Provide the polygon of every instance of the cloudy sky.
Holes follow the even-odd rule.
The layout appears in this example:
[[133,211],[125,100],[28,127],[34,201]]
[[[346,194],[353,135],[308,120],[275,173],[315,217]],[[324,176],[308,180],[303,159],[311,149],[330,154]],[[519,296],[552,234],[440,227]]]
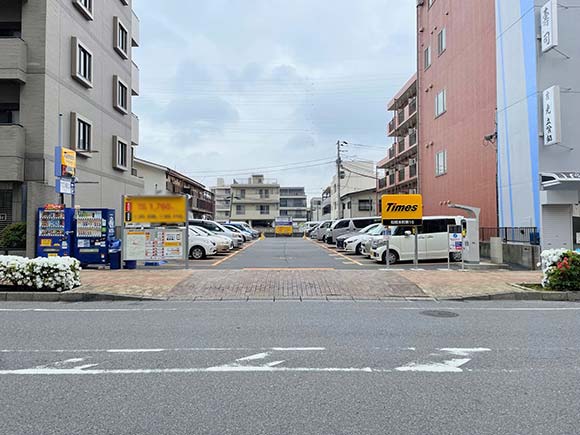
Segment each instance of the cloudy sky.
[[336,140],[351,142],[345,154],[346,159],[379,160],[385,153],[387,141],[385,130],[388,119],[385,104],[415,71],[415,0],[167,0],[161,1],[135,0],[134,7],[141,20],[141,46],[134,53],[141,72],[141,96],[136,98],[134,110],[141,118],[141,138],[137,156],[169,166],[210,186],[222,175],[227,180],[245,178],[251,173],[262,173],[287,185],[305,186],[309,196],[320,195],[321,189],[328,185],[335,170],[331,161],[336,158]]

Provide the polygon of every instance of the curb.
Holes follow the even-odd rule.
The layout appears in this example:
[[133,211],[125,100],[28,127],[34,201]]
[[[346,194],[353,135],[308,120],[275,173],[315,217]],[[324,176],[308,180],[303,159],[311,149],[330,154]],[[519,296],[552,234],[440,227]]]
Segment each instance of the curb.
[[83,293],[51,292],[0,292],[0,302],[66,302],[70,303],[77,302],[90,302],[113,301],[162,301],[166,299],[148,297],[99,293]]
[[580,302],[580,292],[565,292],[543,291],[534,291],[517,284],[509,284],[509,285],[523,291],[501,293],[497,294],[459,297],[440,298],[437,300],[458,301],[490,301],[499,300],[530,301],[545,301],[576,302]]

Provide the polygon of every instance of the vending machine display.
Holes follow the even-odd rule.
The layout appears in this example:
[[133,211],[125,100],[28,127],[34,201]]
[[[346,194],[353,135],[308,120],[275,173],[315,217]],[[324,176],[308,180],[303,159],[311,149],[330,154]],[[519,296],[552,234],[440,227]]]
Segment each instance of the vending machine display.
[[72,232],[73,220],[73,210],[67,209],[60,205],[47,205],[43,208],[38,209],[38,227],[37,250],[37,255],[42,257],[63,256],[69,256],[71,251]]
[[109,260],[108,252],[111,245],[115,239],[115,210],[107,209],[81,209],[76,211],[76,223],[74,255],[82,264],[107,264]]

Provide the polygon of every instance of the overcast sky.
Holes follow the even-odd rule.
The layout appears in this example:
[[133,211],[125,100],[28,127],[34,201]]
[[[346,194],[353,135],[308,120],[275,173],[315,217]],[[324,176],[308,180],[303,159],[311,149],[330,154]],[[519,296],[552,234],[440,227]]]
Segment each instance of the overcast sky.
[[[141,119],[141,136],[137,156],[169,166],[210,186],[215,184],[217,176],[244,179],[251,173],[262,173],[286,185],[305,186],[309,196],[320,195],[321,189],[329,184],[335,167],[329,162],[336,158],[336,143],[338,139],[365,146],[349,146],[345,158],[378,160],[386,154],[387,102],[415,71],[415,0],[166,0],[162,1],[134,0],[134,7],[141,20],[141,45],[134,54],[141,73],[140,97],[136,97],[134,110]],[[295,164],[291,171],[288,164]]]

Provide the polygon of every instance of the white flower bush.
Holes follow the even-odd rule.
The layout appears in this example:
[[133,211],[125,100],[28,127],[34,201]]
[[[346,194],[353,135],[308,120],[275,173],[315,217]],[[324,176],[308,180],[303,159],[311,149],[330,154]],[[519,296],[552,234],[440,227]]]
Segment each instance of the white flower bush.
[[31,287],[37,289],[60,291],[70,290],[80,285],[80,262],[74,258],[68,257],[62,257],[40,258],[31,259],[13,256],[0,256],[0,282],[8,283],[13,285]]
[[564,249],[551,249],[549,250],[544,250],[541,254],[541,261],[540,266],[542,267],[543,275],[542,286],[545,288],[549,286],[549,281],[548,277],[549,273],[553,268],[557,267],[557,265],[562,259],[565,253],[570,250]]

